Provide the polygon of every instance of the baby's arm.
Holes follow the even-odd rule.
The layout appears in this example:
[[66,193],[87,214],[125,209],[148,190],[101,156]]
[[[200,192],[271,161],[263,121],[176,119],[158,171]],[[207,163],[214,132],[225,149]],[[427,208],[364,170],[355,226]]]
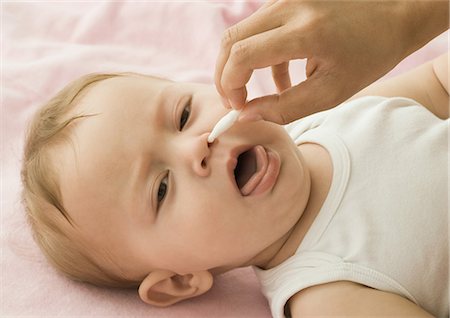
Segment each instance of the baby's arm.
[[407,299],[395,294],[374,289],[358,284],[346,281],[336,282],[314,286],[301,291],[289,299],[289,306],[292,318],[324,316],[329,317],[335,316],[344,317],[352,316],[363,317],[367,317],[371,316],[378,317],[418,317],[428,318],[434,317]]
[[374,95],[390,97],[398,96],[411,98],[423,105],[441,119],[445,119],[449,118],[449,96],[448,73],[448,66],[449,52],[437,58],[414,69],[405,73],[384,81],[377,82],[369,86],[358,93],[351,98],[352,99],[363,96]]

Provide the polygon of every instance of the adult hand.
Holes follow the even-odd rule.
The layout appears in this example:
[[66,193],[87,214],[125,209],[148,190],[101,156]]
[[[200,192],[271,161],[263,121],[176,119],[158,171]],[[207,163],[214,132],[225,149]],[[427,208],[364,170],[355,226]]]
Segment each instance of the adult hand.
[[[231,27],[224,33],[215,71],[215,83],[218,91],[223,98],[226,107],[228,103],[237,110],[245,106],[240,120],[250,120],[263,119],[278,123],[284,124],[313,113],[330,108],[344,101],[360,90],[384,75],[405,57],[448,28],[448,1],[337,1],[273,0],[266,3],[256,12],[246,19]],[[277,94],[257,98],[247,103],[246,99],[247,95],[246,85],[255,69],[262,68],[272,66],[272,75],[278,90]],[[291,86],[289,71],[289,61],[295,59],[307,59],[306,68],[306,80],[295,86]]]

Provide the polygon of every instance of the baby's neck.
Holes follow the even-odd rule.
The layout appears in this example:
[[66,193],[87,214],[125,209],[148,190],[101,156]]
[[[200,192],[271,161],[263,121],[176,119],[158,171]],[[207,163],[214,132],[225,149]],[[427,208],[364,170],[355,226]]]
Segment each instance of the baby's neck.
[[302,154],[309,170],[311,181],[310,196],[306,207],[298,221],[295,225],[286,235],[286,240],[276,254],[265,264],[261,264],[260,268],[269,269],[280,264],[290,257],[295,253],[319,212],[328,194],[332,182],[333,168],[331,158],[327,150],[318,144],[307,143],[299,145],[298,147]]

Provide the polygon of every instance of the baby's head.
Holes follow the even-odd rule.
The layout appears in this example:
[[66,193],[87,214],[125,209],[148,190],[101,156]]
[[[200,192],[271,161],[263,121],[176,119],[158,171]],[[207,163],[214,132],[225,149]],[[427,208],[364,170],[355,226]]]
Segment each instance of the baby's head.
[[178,83],[149,76],[128,74],[88,75],[70,84],[51,100],[35,115],[26,140],[22,177],[24,186],[23,197],[36,240],[53,265],[71,278],[99,285],[118,287],[139,287],[140,298],[149,303],[162,306],[201,294],[211,287],[214,275],[238,267],[253,265],[264,267],[282,246],[306,205],[309,193],[309,177],[298,149],[282,127],[268,122],[238,123],[211,144],[206,140],[215,123],[227,112],[213,86],[188,83]]

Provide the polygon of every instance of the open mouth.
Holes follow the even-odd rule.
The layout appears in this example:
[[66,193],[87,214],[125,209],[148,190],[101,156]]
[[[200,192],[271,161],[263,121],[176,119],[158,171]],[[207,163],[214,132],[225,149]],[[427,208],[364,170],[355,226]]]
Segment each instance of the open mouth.
[[254,148],[250,148],[252,149],[246,151],[239,155],[237,159],[237,164],[234,173],[237,185],[240,191],[243,187],[255,173],[257,168],[256,157],[254,152]]
[[241,153],[238,157],[236,166],[234,170],[234,175],[238,188],[243,196],[249,196],[247,195],[262,193],[274,184],[278,175],[279,169],[279,157],[269,152],[262,145],[257,145]]

